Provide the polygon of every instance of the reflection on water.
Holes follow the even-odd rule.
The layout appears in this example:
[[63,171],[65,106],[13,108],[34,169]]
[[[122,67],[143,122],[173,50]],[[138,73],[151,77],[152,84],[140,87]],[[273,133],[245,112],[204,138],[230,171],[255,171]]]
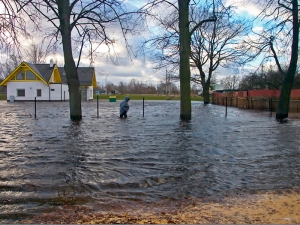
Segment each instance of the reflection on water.
[[299,148],[300,120],[292,120],[285,124],[279,124],[265,112],[252,111],[230,108],[226,119],[224,107],[211,105],[206,106],[198,102],[193,102],[192,122],[184,123],[179,121],[179,101],[145,101],[145,117],[143,117],[142,101],[130,101],[130,112],[127,120],[118,118],[118,103],[100,102],[100,118],[96,118],[97,113],[96,102],[83,102],[84,119],[80,124],[72,124],[69,120],[68,103],[38,103],[37,120],[34,119],[34,103],[7,103],[2,101],[0,116],[2,123],[0,134],[0,222],[10,222],[12,218],[19,218],[33,214],[37,214],[63,204],[82,204],[94,202],[111,203],[115,201],[134,201],[151,202],[161,200],[176,200],[188,197],[221,197],[228,194],[298,187],[300,183],[299,164],[300,157]]

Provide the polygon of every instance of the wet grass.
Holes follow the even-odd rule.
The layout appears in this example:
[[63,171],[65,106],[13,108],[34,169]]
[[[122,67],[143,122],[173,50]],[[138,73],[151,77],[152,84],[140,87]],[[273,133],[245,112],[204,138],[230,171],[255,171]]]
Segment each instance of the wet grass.
[[[180,96],[179,95],[173,96],[175,95],[150,95],[144,94],[146,95],[140,94],[128,94],[108,95],[102,94],[100,95],[94,95],[94,99],[97,99],[97,96],[99,96],[98,98],[102,100],[108,100],[109,98],[109,96],[116,96],[117,101],[118,100],[122,100],[126,97],[124,96],[129,96],[131,100],[143,100],[143,98],[146,100],[180,100]],[[192,96],[191,99],[193,101],[203,101],[203,97],[201,96]]]
[[6,100],[6,94],[0,94],[0,100]]
[[[113,96],[116,96],[117,100],[122,100],[126,97],[124,96],[130,96],[130,99],[133,100],[143,100],[143,96],[145,100],[180,100],[180,96],[178,94],[177,96],[171,95],[152,95],[134,94],[129,94],[125,95],[120,94],[116,95]],[[101,94],[101,95],[94,95],[94,99],[97,99],[97,96],[99,96],[98,98],[101,100],[108,100],[110,95]],[[191,99],[193,101],[203,101],[203,97],[201,96],[192,96]],[[0,100],[7,100],[7,98],[6,94],[0,94]]]

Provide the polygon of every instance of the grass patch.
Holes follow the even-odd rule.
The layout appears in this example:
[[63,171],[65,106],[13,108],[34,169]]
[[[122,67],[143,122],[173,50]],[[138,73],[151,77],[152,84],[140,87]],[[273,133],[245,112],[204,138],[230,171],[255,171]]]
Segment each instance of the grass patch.
[[[131,100],[143,100],[143,96],[145,100],[180,100],[180,96],[176,96],[170,95],[169,96],[163,95],[149,95],[135,94],[129,95],[115,95],[117,99],[118,100],[122,100],[126,97],[124,96],[129,96]],[[109,96],[112,96],[110,95],[103,94],[99,95],[94,95],[94,99],[97,99],[97,96],[99,96],[99,99],[102,100],[109,100]],[[199,96],[192,96],[191,99],[193,101],[203,101],[203,97]],[[7,100],[7,95],[5,94],[0,94],[0,100]]]
[[0,94],[0,100],[7,100],[7,95],[5,94]]
[[[124,96],[129,96],[131,100],[143,100],[143,96],[145,100],[180,100],[180,96],[176,96],[170,95],[169,96],[163,95],[151,95],[133,94],[128,94],[126,95],[120,94],[116,95],[115,94],[117,100],[122,100],[126,97]],[[94,99],[97,99],[97,96],[99,96],[98,98],[101,100],[109,100],[109,96],[113,96],[112,95],[100,94],[102,95],[94,95]],[[192,96],[191,99],[193,101],[203,101],[203,97],[199,96]]]

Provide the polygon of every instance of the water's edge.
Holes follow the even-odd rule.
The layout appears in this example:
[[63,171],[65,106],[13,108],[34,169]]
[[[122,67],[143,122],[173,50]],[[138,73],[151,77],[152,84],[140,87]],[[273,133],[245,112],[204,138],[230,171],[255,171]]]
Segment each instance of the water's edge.
[[68,103],[62,102],[38,103],[37,120],[34,119],[34,103],[14,103],[0,102],[0,118],[2,123],[0,133],[0,223],[10,222],[12,218],[20,218],[46,211],[61,205],[88,204],[92,202],[109,203],[120,201],[131,201],[152,202],[164,200],[178,200],[190,197],[221,197],[229,194],[253,192],[263,190],[274,190],[299,187],[299,168],[300,124],[300,120],[291,120],[286,124],[279,124],[265,112],[229,108],[225,119],[225,107],[212,105],[205,106],[199,102],[192,102],[192,119],[188,124],[179,121],[179,101],[145,101],[145,117],[142,117],[142,101],[130,101],[130,109],[127,120],[118,118],[119,102],[113,103],[100,101],[100,118],[96,118],[97,111],[95,102],[83,102],[84,119],[80,124],[72,124],[69,119]]

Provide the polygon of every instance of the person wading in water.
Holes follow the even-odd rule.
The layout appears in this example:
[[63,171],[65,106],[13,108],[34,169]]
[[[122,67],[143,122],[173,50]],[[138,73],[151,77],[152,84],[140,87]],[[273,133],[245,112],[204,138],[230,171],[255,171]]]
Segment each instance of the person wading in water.
[[120,103],[120,118],[123,118],[123,115],[126,119],[127,117],[127,113],[129,109],[129,105],[128,102],[130,99],[127,95],[124,100]]

